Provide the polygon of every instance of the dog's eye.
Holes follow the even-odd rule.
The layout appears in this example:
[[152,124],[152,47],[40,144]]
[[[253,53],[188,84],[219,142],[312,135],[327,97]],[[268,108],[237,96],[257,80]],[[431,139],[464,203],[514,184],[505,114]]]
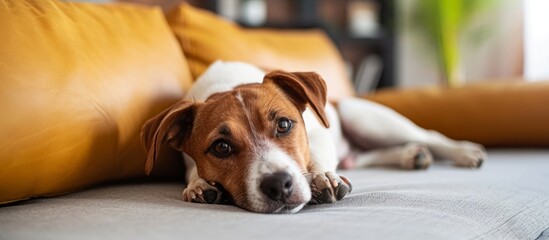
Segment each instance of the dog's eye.
[[277,133],[280,134],[285,134],[289,132],[290,131],[292,127],[292,123],[289,119],[285,118],[280,118],[277,123]]
[[214,142],[210,148],[210,152],[215,156],[219,158],[223,158],[229,156],[233,151],[232,146],[231,148],[230,144],[225,141],[221,140]]

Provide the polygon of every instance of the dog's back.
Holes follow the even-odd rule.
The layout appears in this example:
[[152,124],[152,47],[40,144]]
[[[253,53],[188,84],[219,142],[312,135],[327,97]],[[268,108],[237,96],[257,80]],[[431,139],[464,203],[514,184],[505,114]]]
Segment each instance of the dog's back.
[[209,67],[197,80],[190,90],[186,93],[185,98],[200,101],[205,101],[210,96],[215,93],[230,91],[234,88],[239,85],[253,83],[261,83],[265,74],[262,70],[250,64],[239,62],[226,62],[218,60]]

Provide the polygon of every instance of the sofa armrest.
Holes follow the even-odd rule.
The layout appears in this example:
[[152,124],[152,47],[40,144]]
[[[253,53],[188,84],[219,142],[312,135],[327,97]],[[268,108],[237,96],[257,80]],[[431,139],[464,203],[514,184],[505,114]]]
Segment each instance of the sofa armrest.
[[452,138],[474,141],[492,147],[549,147],[549,82],[537,82],[533,83],[520,82],[494,83],[475,84],[454,88],[437,87],[401,90],[389,89],[362,97],[388,106],[407,117],[423,128],[436,130]]

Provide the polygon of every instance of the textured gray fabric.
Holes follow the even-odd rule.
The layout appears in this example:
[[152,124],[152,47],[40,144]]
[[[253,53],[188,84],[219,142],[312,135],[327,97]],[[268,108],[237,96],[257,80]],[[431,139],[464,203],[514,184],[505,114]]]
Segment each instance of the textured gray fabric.
[[455,168],[443,163],[434,166],[426,171],[411,171],[380,169],[356,170],[344,172],[353,182],[355,188],[352,194],[336,204],[309,206],[296,215],[269,215],[250,213],[232,206],[212,205],[184,203],[180,199],[181,185],[169,183],[128,184],[104,187],[58,197],[32,200],[19,204],[0,208],[0,239],[220,239],[452,239],[535,239],[549,227],[549,151],[491,151],[490,158],[480,171]]
[[546,230],[542,232],[538,238],[535,239],[538,240],[549,240],[549,228],[547,229]]

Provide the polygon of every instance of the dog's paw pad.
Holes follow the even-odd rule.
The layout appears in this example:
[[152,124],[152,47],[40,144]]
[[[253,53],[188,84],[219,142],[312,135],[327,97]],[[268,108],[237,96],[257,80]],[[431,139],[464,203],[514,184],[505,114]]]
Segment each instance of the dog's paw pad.
[[338,190],[336,192],[336,196],[337,200],[340,200],[348,194],[352,192],[353,187],[352,184],[349,179],[341,175],[339,176],[342,181],[338,186]]
[[420,144],[411,143],[405,146],[401,160],[401,166],[406,169],[414,169],[418,170],[422,169],[426,169],[433,163],[433,158],[427,147]]
[[314,176],[311,183],[312,197],[310,203],[313,204],[332,203],[338,201],[342,199],[348,194],[352,191],[352,185],[348,179],[342,176],[340,176],[332,172],[327,172],[322,174],[318,174]]
[[326,188],[321,191],[321,192],[322,193],[315,198],[319,200],[319,203],[331,203],[336,201],[336,198],[335,200],[333,192],[330,188]]
[[203,198],[206,203],[212,204],[216,203],[220,196],[221,195],[219,191],[209,190],[207,190],[203,192]]
[[351,188],[345,184],[340,184],[335,190],[335,196],[338,201],[342,199],[349,193],[350,193]]
[[461,167],[476,168],[480,168],[483,164],[487,158],[486,152],[484,148],[480,145],[474,143],[468,142],[462,142],[458,152],[456,159],[454,159],[455,165]]
[[182,197],[183,200],[189,202],[201,203],[216,204],[221,202],[222,196],[222,192],[215,187],[204,180],[200,178],[193,181],[188,184],[187,187],[183,190]]
[[481,167],[484,161],[484,159],[480,158],[477,163],[476,167],[479,168]]
[[418,152],[414,157],[414,169],[418,170],[427,168],[431,165],[432,161],[432,158],[423,152]]
[[455,162],[455,165],[459,167],[472,168],[480,168],[484,162],[484,158],[479,156],[465,156],[460,159],[460,160]]

